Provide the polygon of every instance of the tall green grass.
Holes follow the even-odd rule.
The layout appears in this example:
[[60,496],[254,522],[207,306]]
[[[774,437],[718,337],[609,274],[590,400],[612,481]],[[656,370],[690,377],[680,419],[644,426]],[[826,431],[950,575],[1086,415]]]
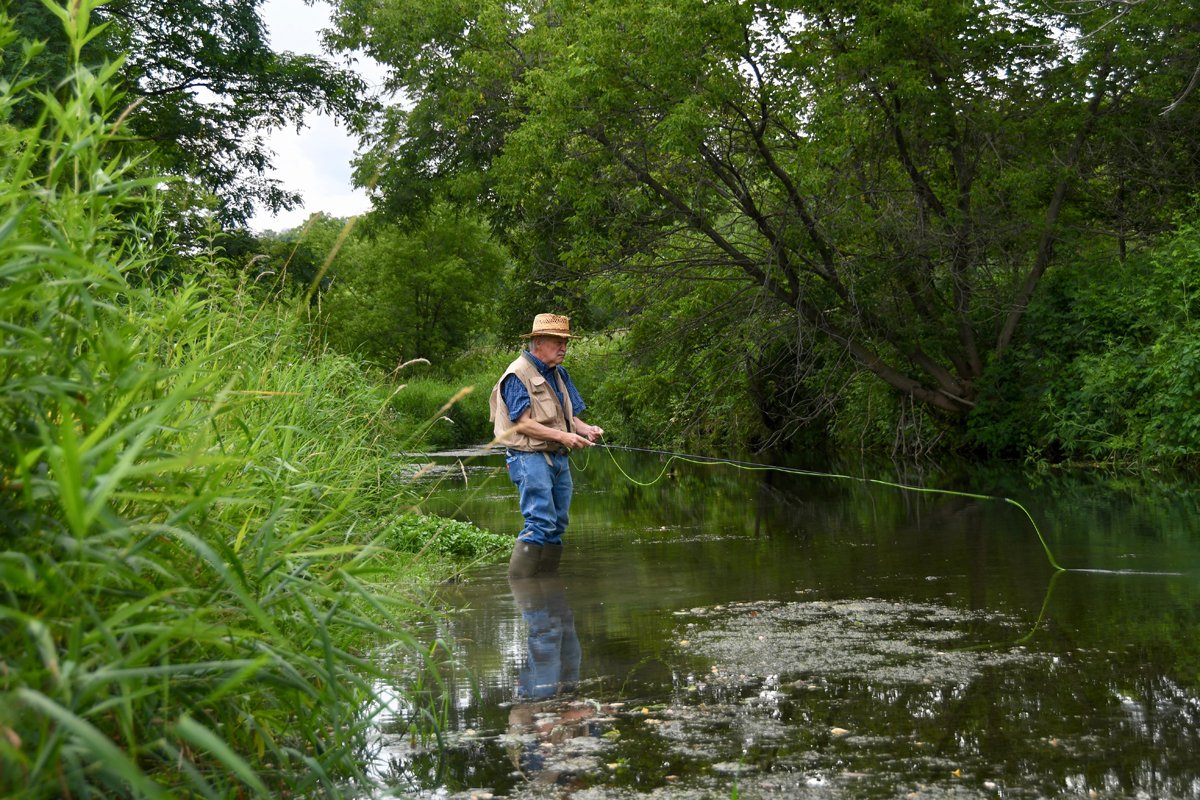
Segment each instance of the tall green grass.
[[446,369],[433,374],[417,374],[404,380],[402,389],[393,393],[389,401],[390,409],[412,434],[404,444],[409,451],[427,451],[487,444],[493,437],[493,427],[489,417],[489,398],[492,387],[514,355],[492,350],[475,349]]
[[[378,687],[397,681],[370,654],[383,642],[396,644],[419,664],[422,651],[396,623],[421,611],[409,598],[402,542],[411,550],[439,532],[439,524],[400,514],[414,499],[398,479],[392,443],[408,435],[397,429],[386,395],[348,359],[314,351],[300,316],[228,281],[217,251],[179,252],[155,195],[161,179],[148,174],[120,128],[124,100],[114,82],[117,65],[86,66],[79,54],[90,36],[90,0],[56,8],[74,56],[71,72],[55,93],[37,96],[43,115],[27,130],[0,123],[0,481],[0,797],[348,796],[363,789],[365,735]],[[17,101],[30,100],[30,81],[0,85],[0,121]],[[8,19],[0,14],[0,39],[7,53],[19,52]],[[167,255],[174,271],[161,281]]]

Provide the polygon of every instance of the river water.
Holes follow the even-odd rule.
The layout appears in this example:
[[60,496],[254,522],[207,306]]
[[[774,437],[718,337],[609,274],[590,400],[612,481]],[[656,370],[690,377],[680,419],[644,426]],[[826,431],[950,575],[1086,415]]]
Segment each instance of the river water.
[[[559,577],[510,584],[502,562],[479,565],[439,592],[446,617],[420,634],[441,666],[442,682],[428,685],[445,721],[440,740],[420,740],[407,732],[411,710],[398,703],[381,717],[375,773],[388,790],[405,796],[630,798],[905,797],[1200,797],[1200,520],[1188,480],[974,468],[897,473],[892,466],[842,468],[831,478],[686,463],[596,448],[573,457],[576,494]],[[427,508],[514,535],[522,524],[501,455],[444,454],[419,486]],[[1052,567],[1032,520],[1013,503],[909,491],[863,482],[867,478],[1016,499],[1032,517],[1063,572]]]

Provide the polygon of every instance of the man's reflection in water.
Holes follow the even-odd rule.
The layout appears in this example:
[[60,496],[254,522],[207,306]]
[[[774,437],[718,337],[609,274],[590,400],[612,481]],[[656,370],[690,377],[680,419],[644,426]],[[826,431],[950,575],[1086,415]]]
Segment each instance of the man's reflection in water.
[[527,662],[523,665],[518,678],[518,699],[526,701],[544,700],[574,690],[579,678],[581,653],[572,613],[566,599],[562,580],[557,575],[510,579],[510,584],[516,604],[528,626]]
[[538,783],[562,783],[575,771],[559,763],[572,748],[565,747],[572,739],[594,735],[588,720],[595,715],[595,705],[570,697],[579,682],[581,651],[571,610],[567,602],[562,581],[557,575],[509,579],[514,599],[528,627],[526,660],[518,674],[517,699],[509,712],[509,734],[519,738],[509,752],[513,765],[527,777]]

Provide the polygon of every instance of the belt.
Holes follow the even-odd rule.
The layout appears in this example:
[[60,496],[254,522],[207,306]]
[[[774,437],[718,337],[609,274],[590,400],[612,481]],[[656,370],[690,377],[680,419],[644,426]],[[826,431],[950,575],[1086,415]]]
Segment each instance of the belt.
[[534,454],[539,452],[548,457],[551,455],[569,455],[569,450],[564,446],[560,446],[551,450],[543,451],[526,451],[513,448],[505,448],[506,455],[527,454]]

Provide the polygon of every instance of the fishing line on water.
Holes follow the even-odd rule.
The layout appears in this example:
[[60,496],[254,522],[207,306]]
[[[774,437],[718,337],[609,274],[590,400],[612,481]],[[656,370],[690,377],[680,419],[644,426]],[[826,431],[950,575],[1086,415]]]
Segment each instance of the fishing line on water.
[[[1057,561],[1031,512],[1016,500],[1002,496],[910,485],[892,481],[759,463],[726,458],[688,454],[658,449],[599,443],[593,445],[604,449],[621,475],[632,484],[643,487],[652,486],[660,481],[669,473],[672,463],[676,461],[704,466],[723,465],[746,471],[770,471],[801,476],[850,481],[865,484],[872,484],[917,493],[946,495],[981,500],[1004,502],[1017,508],[1025,515],[1038,538],[1053,570],[1039,613],[1032,627],[1016,644],[1023,644],[1031,639],[1039,629],[1046,617],[1055,585],[1062,574],[1067,572],[1117,576],[1182,576],[1180,572],[1097,569],[1089,568],[1063,568]],[[614,455],[614,450],[655,455],[666,458],[659,473],[649,481],[639,480],[627,472]],[[583,463],[578,467],[583,472],[590,464],[590,447],[583,452]]]
[[[802,476],[823,478],[878,485],[916,493],[947,495],[972,499],[1003,502],[1018,508],[1027,518],[1039,540],[1050,564],[1058,572],[1067,571],[1056,560],[1034,517],[1022,504],[1012,498],[953,490],[924,487],[877,479],[860,477],[836,473],[817,471],[723,458],[681,453],[651,448],[644,448],[596,442],[595,446],[605,449],[620,473],[633,484],[644,487],[653,485],[661,480],[668,472],[673,461],[677,461],[705,466],[720,465],[729,466],[746,471],[770,471]],[[667,458],[659,474],[651,481],[640,481],[628,473],[620,464],[613,453],[614,450],[660,455]]]
[[[596,442],[595,446],[605,449],[620,473],[633,484],[644,487],[652,486],[667,474],[673,460],[705,466],[724,465],[747,471],[771,471],[808,477],[825,478],[877,485],[916,493],[935,494],[1006,503],[1017,508],[1025,515],[1038,538],[1050,564],[1056,572],[1066,572],[1134,576],[1179,576],[1184,573],[1169,571],[1116,570],[1089,568],[1064,568],[1057,562],[1041,530],[1031,512],[1017,500],[1003,496],[917,486],[879,479],[867,478],[835,473],[817,471],[723,458],[681,453],[651,448],[644,448]],[[658,475],[650,481],[641,481],[633,477],[622,467],[613,454],[614,450],[651,454],[663,456],[667,459]]]

